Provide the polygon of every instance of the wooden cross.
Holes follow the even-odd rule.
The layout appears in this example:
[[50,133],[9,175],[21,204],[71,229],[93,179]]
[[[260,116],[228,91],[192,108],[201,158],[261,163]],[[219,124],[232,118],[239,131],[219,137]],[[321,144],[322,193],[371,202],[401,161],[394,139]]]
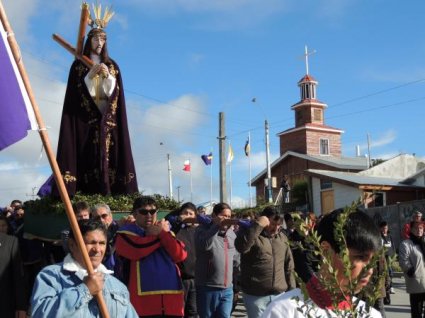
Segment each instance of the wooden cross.
[[89,6],[87,3],[83,3],[82,5],[80,21],[78,34],[77,39],[77,47],[75,48],[67,41],[57,34],[53,34],[53,39],[57,42],[69,52],[82,62],[86,67],[91,68],[95,63],[88,57],[82,54],[85,35],[85,32],[89,15]]

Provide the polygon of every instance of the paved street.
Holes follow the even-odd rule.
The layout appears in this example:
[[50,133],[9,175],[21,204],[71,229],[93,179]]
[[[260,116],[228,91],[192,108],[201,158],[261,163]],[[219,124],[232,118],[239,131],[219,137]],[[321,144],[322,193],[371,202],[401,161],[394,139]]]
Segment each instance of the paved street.
[[[387,318],[410,318],[410,312],[409,297],[405,290],[405,283],[403,277],[393,277],[393,286],[396,293],[391,295],[391,305],[387,305],[385,306]],[[232,317],[246,317],[246,313],[243,304],[243,300],[239,296],[239,301],[235,311],[233,312]]]
[[396,293],[391,295],[391,305],[387,305],[385,306],[387,318],[410,318],[410,312],[409,297],[405,290],[405,283],[403,277],[393,277],[393,286],[396,292]]

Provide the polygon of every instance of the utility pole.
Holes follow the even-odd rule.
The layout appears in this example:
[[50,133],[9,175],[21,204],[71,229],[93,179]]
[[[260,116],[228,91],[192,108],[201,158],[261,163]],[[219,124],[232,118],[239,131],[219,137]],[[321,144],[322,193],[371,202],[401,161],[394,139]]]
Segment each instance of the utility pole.
[[181,186],[177,186],[176,189],[177,187],[177,192],[178,202],[180,202],[180,190]]
[[226,163],[225,152],[226,148],[225,141],[226,137],[225,134],[225,130],[224,113],[220,111],[219,116],[219,138],[218,136],[219,144],[219,170],[220,176],[219,180],[220,186],[219,184],[220,192],[220,202],[227,202],[226,176]]
[[273,202],[272,181],[271,178],[271,173],[270,156],[270,152],[269,133],[269,128],[267,118],[265,121],[265,138],[266,154],[267,174],[267,181],[268,179],[267,190],[268,202],[271,203]]
[[367,134],[367,140],[368,156],[368,168],[372,167],[371,166],[371,161],[370,146],[370,136],[368,132]]
[[169,190],[169,195],[170,199],[173,199],[173,193],[172,176],[172,172],[171,165],[170,154],[167,154],[168,168],[168,172]]

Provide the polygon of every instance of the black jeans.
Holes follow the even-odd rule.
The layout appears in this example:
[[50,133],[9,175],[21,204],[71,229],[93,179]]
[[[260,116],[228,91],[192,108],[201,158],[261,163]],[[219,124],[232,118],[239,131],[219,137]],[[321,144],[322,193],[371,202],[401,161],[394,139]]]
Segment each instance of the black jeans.
[[199,317],[197,312],[196,295],[195,279],[183,279],[182,281],[184,292],[184,301],[185,305],[184,312],[184,317],[189,318],[195,318]]
[[409,294],[411,309],[411,317],[414,318],[422,318],[423,316],[423,308],[425,300],[425,293],[416,293],[412,294]]

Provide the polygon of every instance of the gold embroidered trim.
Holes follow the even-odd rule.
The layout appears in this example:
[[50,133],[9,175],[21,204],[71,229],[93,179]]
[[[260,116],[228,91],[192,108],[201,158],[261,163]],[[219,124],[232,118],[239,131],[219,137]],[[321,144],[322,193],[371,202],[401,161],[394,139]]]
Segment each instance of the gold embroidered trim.
[[112,102],[111,103],[111,111],[112,115],[116,116],[116,111],[118,107],[118,101],[119,91],[120,89],[118,85],[117,85],[116,89],[116,93],[114,98]]
[[129,184],[135,176],[134,177],[134,173],[128,173],[126,178],[125,176],[124,179],[124,184]]
[[109,171],[109,175],[110,183],[111,185],[115,184],[116,180],[116,170],[114,169],[110,169]]
[[114,143],[111,139],[111,133],[108,132],[106,135],[105,143],[106,149],[106,160],[109,161],[109,159],[110,147],[114,145]]
[[81,77],[83,73],[87,70],[87,68],[81,64],[80,64],[76,66],[76,71],[78,72],[78,76]]
[[75,182],[77,180],[75,176],[71,175],[71,172],[70,171],[66,171],[64,175],[63,174],[63,179],[66,184],[70,183],[71,182]]
[[118,73],[119,73],[118,70],[117,71],[112,63],[109,67],[109,73],[115,78],[116,78]]

